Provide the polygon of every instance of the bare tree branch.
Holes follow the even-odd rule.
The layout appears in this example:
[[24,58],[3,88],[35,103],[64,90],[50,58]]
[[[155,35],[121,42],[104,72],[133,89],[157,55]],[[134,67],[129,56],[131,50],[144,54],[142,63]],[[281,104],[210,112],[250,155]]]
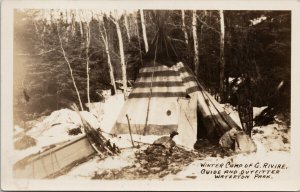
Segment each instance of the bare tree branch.
[[57,23],[56,22],[57,26],[57,32],[60,44],[60,47],[62,51],[64,58],[68,66],[70,73],[72,79],[73,85],[77,94],[78,100],[82,111],[83,111],[83,107],[82,102],[80,96],[80,94],[77,87],[74,76],[73,77],[73,72],[71,66],[71,65],[64,49],[63,46],[62,40],[59,32],[59,24]]
[[123,39],[122,40],[122,35],[119,23],[118,22],[111,14],[109,17],[109,18],[112,22],[113,21],[116,27],[117,31],[118,41],[119,45],[120,59],[121,63],[122,75],[124,91],[124,95],[126,98],[127,90],[127,81],[126,66],[124,50]]
[[143,36],[145,47],[145,51],[148,52],[149,46],[148,48],[148,43],[146,29],[145,23],[144,14],[142,9],[140,9],[140,14],[141,20],[142,30]]
[[185,23],[185,14],[184,10],[181,10],[182,16],[181,14],[182,18],[182,29],[184,33],[185,41],[186,45],[188,45],[188,38],[187,29]]
[[215,32],[219,34],[220,34],[222,33],[211,26],[209,25],[198,16],[197,15],[197,20],[207,28],[210,29]]
[[179,42],[185,44],[186,44],[186,42],[180,39],[174,38],[170,38],[170,40]]
[[[108,64],[110,77],[111,83],[114,89],[115,93],[116,93],[117,90],[116,87],[114,75],[114,71],[111,61],[109,47],[107,35],[105,25],[101,23],[101,19],[100,19],[99,15],[97,15],[98,18],[98,22],[99,30],[103,43],[105,47],[105,51],[107,56],[107,62]],[[101,15],[102,17],[104,16],[102,15]]]

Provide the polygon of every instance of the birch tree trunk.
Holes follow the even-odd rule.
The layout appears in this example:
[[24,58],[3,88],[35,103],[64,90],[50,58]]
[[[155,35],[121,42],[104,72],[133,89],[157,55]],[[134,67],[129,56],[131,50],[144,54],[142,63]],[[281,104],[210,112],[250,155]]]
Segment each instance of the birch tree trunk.
[[68,23],[69,18],[68,11],[68,10],[65,11],[66,18],[65,19],[65,23],[69,24]]
[[126,66],[125,59],[124,48],[122,36],[120,26],[118,22],[119,22],[120,15],[119,17],[117,10],[116,12],[115,10],[114,15],[115,16],[111,15],[107,18],[109,19],[115,24],[117,32],[119,47],[120,57],[122,73],[123,87],[124,95],[126,99],[127,96],[127,81]]
[[141,44],[139,31],[138,22],[137,15],[135,18],[136,34],[138,38],[139,49],[139,53],[140,57],[141,65],[143,65],[142,50]]
[[[200,35],[199,39],[200,45],[202,45],[202,47],[206,45],[204,45],[200,43],[203,42],[204,37],[203,33],[204,35],[204,25],[202,22],[200,29]],[[202,74],[207,75],[207,79],[210,74],[206,72],[209,70],[207,70],[208,68],[206,65],[202,65],[200,70],[200,74]],[[205,19],[206,21],[207,12],[205,9],[203,13],[203,18],[202,18],[206,24]],[[200,47],[199,49],[201,49]],[[204,78],[206,78],[205,76]]]
[[130,43],[130,32],[129,28],[127,14],[125,10],[124,15],[124,21],[127,34],[127,36]]
[[49,12],[50,16],[50,22],[52,27],[53,25],[51,24],[55,23],[54,18],[54,13],[52,12],[55,12],[51,9]]
[[197,21],[196,10],[193,10],[192,13],[192,30],[194,45],[194,61],[195,69],[194,71],[196,75],[198,75],[199,61],[199,50],[198,45],[197,28]]
[[[82,23],[80,18],[79,24],[80,30],[80,34],[82,38],[83,36],[83,28]],[[80,17],[79,11],[77,10],[76,9],[76,14]]]
[[182,16],[182,27],[184,34],[185,40],[185,42],[188,46],[188,36],[186,27],[185,22],[185,14],[184,10],[181,10]]
[[105,47],[105,51],[107,56],[107,62],[109,67],[109,71],[111,83],[113,87],[115,93],[117,92],[116,87],[114,75],[114,71],[112,65],[110,56],[108,40],[106,30],[104,24],[103,26],[103,30],[102,32],[100,20],[99,21],[99,29],[101,37]]
[[134,35],[137,36],[138,34],[138,30],[137,32],[138,28],[138,21],[137,14],[139,13],[133,13],[133,17],[134,27]]
[[145,50],[147,53],[149,48],[148,47],[148,43],[146,31],[144,16],[143,10],[141,8],[140,13],[141,21],[142,29],[143,37],[145,46]]
[[83,107],[81,99],[80,94],[77,87],[73,73],[73,71],[70,64],[69,60],[63,47],[63,45],[61,37],[59,31],[59,26],[57,22],[57,30],[60,46],[63,56],[68,66],[70,73],[70,74],[73,84],[74,87],[78,98],[78,101],[80,105],[81,110],[83,111]]
[[81,37],[83,37],[83,28],[81,20],[80,22],[79,20],[80,32]]
[[224,97],[224,75],[225,63],[224,50],[225,28],[224,18],[224,14],[223,10],[221,10],[219,11],[220,17],[220,50],[220,75],[219,73],[220,80],[219,84],[220,88],[220,92],[221,102],[223,102],[225,98]]
[[76,24],[75,13],[73,10],[71,13],[72,16],[71,21],[71,33],[74,38],[76,31]]
[[127,81],[126,66],[125,61],[124,48],[122,36],[119,24],[116,20],[115,22],[117,31],[118,40],[119,44],[119,48],[121,61],[122,75],[123,83],[124,93],[126,97],[127,87]]
[[87,93],[88,107],[90,110],[90,82],[89,69],[90,71],[89,66],[89,55],[90,39],[90,25],[89,20],[86,25],[86,67],[87,83]]

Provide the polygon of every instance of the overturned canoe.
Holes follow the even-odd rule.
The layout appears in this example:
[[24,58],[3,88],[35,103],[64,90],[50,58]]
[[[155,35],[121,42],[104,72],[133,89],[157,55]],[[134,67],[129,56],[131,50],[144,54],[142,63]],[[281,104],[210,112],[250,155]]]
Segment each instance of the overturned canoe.
[[91,146],[89,141],[85,134],[73,140],[65,142],[65,143],[60,145],[56,145],[49,149],[43,152],[39,152],[39,153],[28,156],[21,160],[16,163],[13,168],[13,173],[15,178],[28,178],[37,179],[48,178],[52,178],[58,175],[60,175],[66,172],[74,166],[87,160],[90,156],[94,154],[95,152],[94,148]]

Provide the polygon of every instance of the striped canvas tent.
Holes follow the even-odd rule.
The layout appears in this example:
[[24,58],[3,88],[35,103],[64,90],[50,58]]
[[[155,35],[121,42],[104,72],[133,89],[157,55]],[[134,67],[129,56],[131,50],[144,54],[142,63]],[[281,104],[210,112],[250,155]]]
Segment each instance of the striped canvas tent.
[[[157,24],[158,30],[147,53],[143,58],[144,65],[139,71],[139,75],[135,83],[134,88],[120,113],[111,132],[117,134],[129,133],[129,123],[133,134],[149,135],[166,135],[175,130],[180,134],[175,137],[178,143],[188,147],[192,148],[197,139],[197,130],[198,132],[198,137],[204,137],[216,141],[221,138],[224,133],[234,127],[239,129],[239,127],[224,110],[220,104],[207,92],[202,84],[196,80],[193,74],[189,73],[188,68],[179,60],[182,58],[173,43],[168,31],[170,28],[165,25],[168,15],[167,11],[163,10],[153,11],[154,21]],[[201,114],[198,118],[202,122],[203,127],[199,125],[198,130],[197,129],[197,108]]]
[[168,135],[170,132],[175,130],[179,132],[178,139],[179,143],[192,148],[197,138],[197,97],[196,92],[199,91],[199,87],[187,70],[182,62],[178,62],[177,64],[170,67],[156,63],[155,66],[149,66],[141,68],[139,72],[139,75],[135,83],[134,88],[120,113],[112,132],[116,134],[124,134],[129,133],[129,129],[128,118],[130,125],[132,134],[151,135]]

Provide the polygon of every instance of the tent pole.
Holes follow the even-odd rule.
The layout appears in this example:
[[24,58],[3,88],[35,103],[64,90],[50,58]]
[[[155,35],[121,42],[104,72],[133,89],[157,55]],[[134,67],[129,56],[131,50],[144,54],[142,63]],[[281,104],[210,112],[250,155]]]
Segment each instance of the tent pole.
[[127,117],[129,131],[132,144],[133,148],[135,147],[134,144],[133,140],[132,135],[130,124],[129,118],[127,113],[126,115],[126,119]]
[[149,97],[147,109],[147,112],[145,124],[143,135],[147,134],[146,133],[148,123],[149,111],[150,107],[150,103],[152,95],[152,89],[153,83],[152,85],[153,81],[154,71],[155,69],[154,68],[156,65],[156,59],[157,47],[158,39],[155,41],[157,41],[156,44],[155,54],[153,64],[153,66],[151,80],[150,92]]

